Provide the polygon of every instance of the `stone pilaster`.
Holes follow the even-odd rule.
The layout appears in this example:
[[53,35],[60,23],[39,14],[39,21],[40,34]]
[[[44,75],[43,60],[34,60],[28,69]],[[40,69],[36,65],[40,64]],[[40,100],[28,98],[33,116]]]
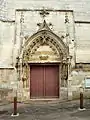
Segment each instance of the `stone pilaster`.
[[72,84],[72,79],[71,74],[68,78],[68,100],[72,100],[72,87],[70,86],[72,86],[71,82]]

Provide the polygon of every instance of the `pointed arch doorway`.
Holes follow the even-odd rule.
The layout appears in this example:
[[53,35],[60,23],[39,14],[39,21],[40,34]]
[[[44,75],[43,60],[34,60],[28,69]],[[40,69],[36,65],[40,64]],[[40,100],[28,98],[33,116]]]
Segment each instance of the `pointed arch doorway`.
[[58,98],[59,96],[59,65],[55,64],[54,65],[52,64],[33,64],[35,65],[30,65],[30,98]]
[[[60,98],[60,88],[63,80],[66,79],[67,75],[68,67],[67,59],[68,53],[68,48],[66,44],[62,41],[62,39],[52,32],[48,27],[45,21],[44,22],[40,29],[34,34],[26,40],[25,45],[23,49],[23,50],[22,54],[24,67],[23,68],[23,75],[26,81],[27,87],[29,88],[30,94],[29,98]],[[29,77],[28,75],[29,72]]]

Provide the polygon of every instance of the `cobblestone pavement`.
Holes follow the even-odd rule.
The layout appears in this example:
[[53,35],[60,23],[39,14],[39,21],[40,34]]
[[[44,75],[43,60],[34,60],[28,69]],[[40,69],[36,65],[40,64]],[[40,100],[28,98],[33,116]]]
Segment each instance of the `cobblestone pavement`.
[[78,110],[79,106],[79,101],[72,102],[71,100],[71,102],[55,103],[46,103],[42,104],[38,103],[34,104],[35,103],[27,104],[18,103],[18,108],[19,116],[17,117],[12,117],[11,115],[13,112],[13,104],[9,104],[0,106],[0,120],[67,120],[65,119],[70,120],[90,120],[90,100],[84,102],[84,105],[86,109],[85,111],[80,111]]

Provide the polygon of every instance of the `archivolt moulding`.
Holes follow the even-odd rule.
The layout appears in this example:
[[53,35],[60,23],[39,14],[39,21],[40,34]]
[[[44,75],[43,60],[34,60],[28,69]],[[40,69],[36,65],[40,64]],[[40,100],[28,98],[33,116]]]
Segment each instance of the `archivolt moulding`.
[[60,53],[59,54],[59,56],[64,56],[62,57],[61,58],[65,57],[63,58],[67,58],[68,52],[68,48],[66,44],[62,41],[62,39],[52,32],[48,26],[45,21],[44,21],[42,25],[38,31],[38,32],[34,34],[30,37],[29,37],[25,43],[23,50],[23,53],[25,57],[26,55],[28,60],[29,55],[33,55],[37,49],[38,49],[40,45],[45,45],[45,44],[51,47],[53,51],[55,51],[56,54]]

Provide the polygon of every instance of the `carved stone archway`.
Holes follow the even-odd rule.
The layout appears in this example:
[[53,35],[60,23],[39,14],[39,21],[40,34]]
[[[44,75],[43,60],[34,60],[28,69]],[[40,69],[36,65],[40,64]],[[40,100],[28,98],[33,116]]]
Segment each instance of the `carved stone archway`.
[[60,74],[59,72],[60,76],[59,75],[60,82],[60,86],[66,86],[66,82],[65,81],[67,80],[68,74],[68,53],[69,55],[68,50],[69,52],[68,47],[62,40],[62,39],[52,32],[50,28],[48,26],[46,22],[47,21],[44,21],[40,28],[37,32],[37,33],[34,34],[26,40],[24,47],[22,51],[22,60],[21,71],[22,79],[21,77],[22,81],[26,84],[22,85],[26,88],[30,88],[29,83],[30,75],[29,77],[30,69],[30,68],[28,64],[31,63],[57,63],[59,64]]

